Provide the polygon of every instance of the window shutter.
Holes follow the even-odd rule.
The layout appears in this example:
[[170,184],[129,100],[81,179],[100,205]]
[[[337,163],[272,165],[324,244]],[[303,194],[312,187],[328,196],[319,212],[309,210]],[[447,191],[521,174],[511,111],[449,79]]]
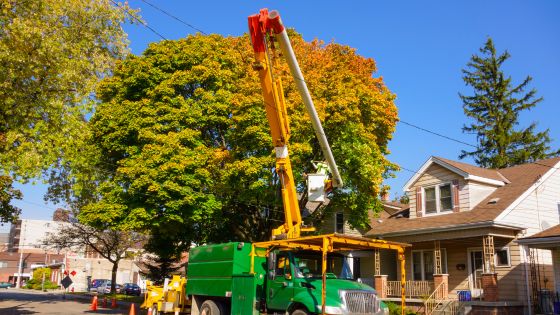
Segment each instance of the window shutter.
[[452,186],[453,208],[453,212],[458,212],[460,211],[459,202],[459,181],[456,179],[452,181]]
[[417,187],[416,190],[416,215],[417,217],[421,217],[423,216],[422,211],[422,189],[421,187]]

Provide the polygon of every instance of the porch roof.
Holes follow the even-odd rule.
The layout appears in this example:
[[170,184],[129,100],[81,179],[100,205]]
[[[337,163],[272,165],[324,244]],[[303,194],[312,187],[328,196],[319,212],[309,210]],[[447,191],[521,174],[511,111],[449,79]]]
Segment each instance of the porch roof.
[[557,225],[550,228],[540,232],[528,237],[520,238],[518,241],[518,243],[532,247],[538,248],[547,249],[558,247],[560,247],[560,225]]
[[381,223],[375,224],[371,230],[365,236],[374,237],[387,237],[395,235],[430,233],[440,230],[446,230],[459,228],[477,228],[481,226],[492,226],[510,228],[519,230],[523,230],[525,227],[502,224],[496,220],[504,210],[508,209],[520,196],[531,188],[540,178],[560,161],[560,157],[557,157],[532,163],[520,165],[499,170],[501,175],[505,177],[509,182],[503,186],[498,188],[485,199],[475,206],[472,210],[460,212],[429,216],[418,218],[392,217],[385,220]]

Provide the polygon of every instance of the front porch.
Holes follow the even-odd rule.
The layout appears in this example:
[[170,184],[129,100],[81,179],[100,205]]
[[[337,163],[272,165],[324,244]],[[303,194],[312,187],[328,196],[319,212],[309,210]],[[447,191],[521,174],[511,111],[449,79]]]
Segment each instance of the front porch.
[[[516,234],[497,230],[481,235],[471,236],[457,237],[458,232],[453,232],[455,238],[448,238],[447,232],[423,236],[408,237],[407,241],[414,246],[406,250],[406,274],[405,293],[408,303],[421,304],[420,311],[429,314],[444,307],[452,314],[458,312],[460,308],[483,309],[501,308],[511,313],[523,313],[523,308],[527,305],[524,267],[521,258],[519,246],[513,242]],[[375,288],[384,299],[389,300],[400,296],[400,272],[396,269],[394,274],[375,273]],[[378,264],[389,262],[382,260]],[[375,270],[381,271],[382,267]]]

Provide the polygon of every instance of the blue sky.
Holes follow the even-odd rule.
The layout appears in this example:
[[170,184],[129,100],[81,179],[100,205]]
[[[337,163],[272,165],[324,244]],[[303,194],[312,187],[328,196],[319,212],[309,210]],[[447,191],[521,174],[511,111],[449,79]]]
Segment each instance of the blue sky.
[[[328,42],[332,41],[356,48],[358,53],[376,60],[378,71],[374,76],[382,76],[390,90],[397,94],[396,103],[402,120],[465,142],[476,144],[474,136],[461,133],[461,128],[466,121],[457,92],[472,93],[461,80],[461,71],[474,53],[483,45],[488,36],[492,37],[498,51],[508,50],[512,56],[502,68],[518,83],[530,74],[533,78],[532,85],[545,100],[534,109],[521,115],[521,127],[537,121],[539,131],[549,127],[553,148],[560,148],[560,17],[560,1],[293,1],[211,1],[147,0],[206,33],[236,36],[247,31],[247,17],[265,7],[279,10],[285,25],[296,29],[307,40],[320,39]],[[400,123],[391,142],[389,159],[407,169],[416,170],[432,155],[456,160],[461,150],[470,148],[464,145],[438,137]],[[182,38],[196,31],[154,9],[140,0],[129,0],[130,6],[141,9],[141,14],[147,24],[168,39]],[[25,195],[25,200],[13,203],[23,209],[22,218],[49,219],[56,205],[46,205],[41,199],[46,187],[39,185],[19,185]],[[126,26],[133,54],[139,54],[152,42],[158,42],[160,38],[142,25]],[[391,194],[402,194],[402,186],[413,174],[403,169],[396,174],[396,178],[386,181],[392,187]]]

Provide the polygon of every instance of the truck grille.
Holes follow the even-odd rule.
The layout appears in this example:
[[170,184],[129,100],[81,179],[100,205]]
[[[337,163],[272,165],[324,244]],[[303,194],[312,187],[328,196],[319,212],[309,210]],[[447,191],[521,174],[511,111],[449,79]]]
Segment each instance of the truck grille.
[[377,314],[380,310],[380,302],[375,293],[371,291],[351,290],[353,291],[341,291],[341,297],[344,304],[347,310],[351,314]]

